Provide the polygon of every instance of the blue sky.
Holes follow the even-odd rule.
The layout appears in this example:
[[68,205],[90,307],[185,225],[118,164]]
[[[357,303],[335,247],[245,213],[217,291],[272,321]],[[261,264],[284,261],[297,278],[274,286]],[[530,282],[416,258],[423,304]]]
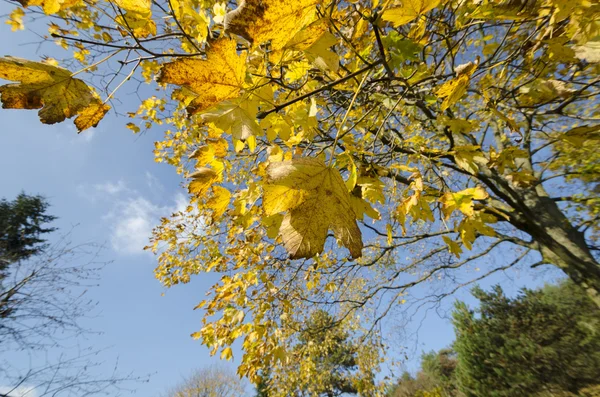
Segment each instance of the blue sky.
[[[100,286],[89,293],[99,301],[98,316],[85,322],[90,327],[103,333],[79,342],[100,348],[109,347],[103,357],[112,364],[117,357],[122,372],[134,372],[138,375],[152,374],[149,383],[139,385],[137,395],[156,396],[194,369],[214,364],[219,359],[210,357],[207,349],[188,336],[200,328],[201,313],[191,310],[203,297],[208,287],[217,280],[217,276],[205,275],[194,278],[190,284],[165,291],[152,275],[157,261],[151,254],[142,250],[152,229],[161,216],[167,216],[186,202],[182,180],[171,166],[154,163],[152,151],[155,141],[161,139],[163,130],[156,128],[142,135],[135,135],[124,127],[128,120],[111,112],[96,128],[77,135],[71,121],[50,126],[40,124],[35,111],[0,110],[0,143],[2,149],[0,159],[0,197],[12,198],[22,191],[46,196],[52,205],[50,213],[59,217],[55,225],[65,232],[76,226],[72,241],[106,243],[101,259],[112,262],[103,270]],[[410,359],[406,368],[416,369],[421,351],[443,348],[453,340],[452,326],[435,312],[429,312],[424,323],[411,325],[411,329],[419,328],[418,340],[397,342],[409,346]],[[37,53],[38,45],[23,45],[39,40],[27,32],[11,33],[8,25],[0,24],[0,54],[18,56],[34,60],[58,50],[48,43]],[[528,272],[511,271],[486,282],[484,286],[501,281],[513,291],[521,285],[542,282],[544,277],[533,280]],[[136,102],[124,100],[121,113],[136,110]],[[6,15],[11,7],[5,3],[0,3],[0,15]],[[463,300],[468,296],[466,291],[457,296]]]

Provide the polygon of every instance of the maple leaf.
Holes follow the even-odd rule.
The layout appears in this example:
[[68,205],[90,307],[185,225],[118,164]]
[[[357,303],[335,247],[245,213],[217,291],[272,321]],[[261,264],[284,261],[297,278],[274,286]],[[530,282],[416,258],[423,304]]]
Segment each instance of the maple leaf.
[[403,0],[401,7],[393,7],[383,12],[382,17],[383,20],[392,22],[393,26],[396,27],[403,25],[415,19],[419,16],[435,8],[440,4],[441,0]]
[[228,189],[220,186],[212,186],[212,197],[208,200],[206,204],[208,208],[212,209],[213,213],[211,218],[213,222],[215,222],[222,217],[226,210],[230,202],[231,198],[231,194]]
[[315,20],[316,6],[322,0],[299,0],[284,2],[277,0],[241,0],[237,8],[226,15],[224,24],[226,32],[238,35],[257,45],[270,41],[273,50],[282,49],[286,44],[292,38],[308,24]]
[[457,66],[455,70],[457,77],[446,82],[439,87],[436,93],[438,97],[444,99],[441,105],[441,110],[445,110],[452,106],[467,92],[467,88],[469,84],[471,75],[474,73],[479,63],[479,57],[476,61]]
[[[236,41],[227,39],[222,39],[215,42],[207,53],[206,60],[196,59],[180,58],[175,61],[164,64],[157,82],[180,85],[193,96],[186,108],[190,114],[196,113],[209,108],[222,101],[238,97],[245,78],[246,69],[245,62],[246,58],[245,54],[238,56],[236,49]],[[179,94],[174,93],[174,98]]]
[[296,158],[291,160],[271,163],[267,168],[267,180],[264,186],[263,207],[266,215],[270,216],[286,211],[280,227],[280,233],[286,249],[292,259],[309,258],[323,251],[328,229],[333,229],[335,237],[349,250],[353,259],[361,256],[363,247],[361,233],[356,222],[349,192],[339,172],[333,168],[327,166],[320,158]]
[[68,117],[79,116],[74,120],[79,132],[96,125],[111,108],[102,102],[91,88],[81,80],[73,78],[70,71],[53,65],[11,57],[1,57],[0,62],[0,78],[20,82],[16,84],[9,84],[0,86],[0,100],[5,109],[41,109],[38,114],[42,123],[47,124],[52,124],[64,121]]
[[251,102],[247,101],[226,101],[207,112],[202,114],[203,121],[212,123],[223,131],[231,131],[232,137],[237,140],[245,140],[252,136],[260,135],[260,128],[254,117],[257,111]]
[[576,57],[591,63],[600,63],[600,42],[596,41],[592,41],[580,46],[576,46],[574,49]]
[[199,167],[196,171],[188,176],[193,180],[188,184],[188,189],[189,193],[195,195],[199,197],[203,196],[206,192],[212,185],[212,184],[220,179],[220,175],[214,170],[210,168],[206,167]]
[[458,209],[464,214],[468,216],[474,216],[474,205],[473,200],[483,200],[490,196],[488,194],[482,187],[477,187],[473,188],[469,188],[455,193],[449,192],[445,194],[439,200],[442,204],[442,212],[447,220],[454,210]]

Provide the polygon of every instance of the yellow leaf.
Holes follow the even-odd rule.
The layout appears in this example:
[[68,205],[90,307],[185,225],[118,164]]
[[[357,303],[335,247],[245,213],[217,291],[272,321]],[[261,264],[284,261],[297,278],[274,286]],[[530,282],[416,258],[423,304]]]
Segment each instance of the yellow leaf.
[[600,124],[593,126],[589,126],[585,125],[574,128],[568,131],[562,135],[562,139],[576,146],[581,146],[585,142],[589,140],[600,140]]
[[443,111],[453,105],[466,93],[469,82],[469,75],[461,75],[454,79],[448,81],[438,88],[436,93],[438,97],[444,99],[441,106],[441,110]]
[[305,50],[308,59],[318,68],[325,71],[337,72],[339,68],[339,57],[336,53],[329,50],[329,48],[337,43],[337,38],[327,31],[321,38]]
[[294,37],[285,44],[285,49],[291,49],[303,51],[311,47],[316,42],[321,39],[326,32],[328,32],[329,22],[326,18],[322,18],[307,26],[294,35]]
[[233,355],[231,347],[224,348],[220,356],[221,359],[230,360],[233,358]]
[[88,106],[81,111],[78,116],[74,121],[75,124],[79,132],[87,129],[92,127],[96,127],[99,122],[110,109],[110,106],[106,105],[99,100],[93,102]]
[[6,21],[5,23],[11,26],[11,29],[13,32],[19,30],[24,30],[25,27],[22,19],[25,14],[25,12],[20,8],[16,8],[10,13],[9,17]]
[[270,216],[265,216],[261,218],[261,222],[266,229],[267,233],[267,237],[274,239],[277,237],[283,220],[283,215],[279,214],[277,214]]
[[449,218],[453,211],[457,209],[461,211],[464,215],[470,216],[474,215],[473,200],[483,200],[490,196],[488,194],[483,188],[478,186],[474,188],[469,188],[455,193],[449,192],[443,195],[439,200],[442,204],[442,211],[446,218]]
[[117,15],[116,22],[127,30],[131,30],[136,37],[144,38],[150,35],[156,35],[156,24],[152,19],[151,4],[151,0],[111,0],[119,7],[127,11],[122,15]]
[[381,216],[379,212],[372,207],[370,203],[362,198],[351,195],[351,199],[352,207],[356,215],[356,219],[363,220],[365,215],[366,215],[375,220],[379,220]]
[[263,207],[267,217],[287,210],[281,225],[280,232],[286,249],[292,259],[312,257],[323,250],[328,230],[333,229],[335,237],[349,249],[352,257],[357,258],[362,255],[362,241],[361,232],[356,222],[349,193],[341,176],[337,170],[327,166],[320,158],[297,158],[289,161],[271,163],[267,168],[267,180],[264,186]]
[[575,55],[578,58],[586,61],[592,63],[600,63],[600,41],[591,41],[581,46],[574,47]]
[[94,91],[81,80],[73,78],[68,70],[52,65],[11,57],[0,58],[0,78],[20,82],[16,84],[11,84],[0,86],[0,100],[5,109],[41,109],[38,114],[42,123],[47,124],[53,124],[74,116],[78,116],[75,122],[79,132],[97,124],[111,107],[103,104]]
[[164,65],[158,78],[158,83],[166,83],[179,85],[194,94],[187,108],[188,112],[192,114],[209,108],[224,100],[238,98],[244,81],[246,69],[245,62],[246,54],[238,56],[236,50],[236,41],[227,39],[222,39],[215,42],[207,53],[206,60],[182,58]]
[[212,122],[218,128],[224,131],[229,131],[235,140],[246,140],[253,136],[261,134],[261,130],[255,118],[256,112],[256,107],[248,101],[227,101],[221,103],[213,109],[202,114],[202,120],[206,122]]
[[212,186],[213,195],[206,203],[207,207],[213,210],[212,218],[213,222],[214,222],[221,218],[224,213],[229,205],[231,197],[231,194],[228,189],[220,186]]
[[273,357],[274,357],[276,361],[284,362],[286,358],[286,354],[284,348],[282,347],[277,347],[277,348],[273,350]]
[[214,13],[213,21],[216,23],[221,23],[224,21],[226,13],[226,3],[215,3],[213,7],[213,15]]
[[304,78],[304,77],[308,75],[308,72],[311,68],[311,64],[304,60],[293,62],[289,65],[289,69],[285,76],[287,80],[293,83]]
[[383,12],[381,19],[392,22],[393,26],[396,27],[403,25],[413,20],[436,7],[440,4],[441,0],[401,0],[401,6],[389,8]]
[[238,8],[228,13],[224,20],[225,32],[233,33],[243,37],[255,45],[270,42],[272,50],[280,50],[300,31],[307,25],[315,20],[316,6],[322,0],[296,0],[292,1],[270,0],[248,0],[240,2]]
[[134,12],[142,14],[147,14],[151,12],[151,0],[110,0],[118,6],[123,9]]
[[188,176],[193,179],[188,186],[189,193],[198,196],[203,196],[212,184],[219,179],[218,173],[214,170],[210,168],[204,167],[200,167],[193,173]]
[[473,174],[474,174],[478,171],[479,167],[477,163],[481,161],[487,162],[486,161],[481,152],[479,146],[469,145],[455,147],[454,154],[454,158],[457,165],[461,168]]

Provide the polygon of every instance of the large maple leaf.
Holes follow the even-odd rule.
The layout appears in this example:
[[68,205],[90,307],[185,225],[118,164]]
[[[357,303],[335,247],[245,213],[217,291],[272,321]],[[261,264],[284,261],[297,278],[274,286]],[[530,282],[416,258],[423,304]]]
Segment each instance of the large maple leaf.
[[280,233],[285,247],[292,259],[309,258],[323,251],[328,229],[333,229],[335,237],[350,250],[351,257],[356,258],[361,256],[363,247],[361,233],[356,221],[356,216],[352,208],[350,195],[340,174],[336,169],[327,166],[320,158],[297,158],[292,160],[271,163],[267,168],[267,180],[264,186],[263,207],[267,216],[287,211],[281,224]]
[[38,114],[43,124],[51,124],[59,122],[77,115],[75,123],[79,131],[95,126],[104,116],[110,107],[102,102],[91,88],[81,80],[73,78],[70,71],[53,65],[11,57],[0,57],[0,78],[20,82],[16,84],[9,84],[0,86],[0,100],[4,108],[11,109],[41,109]]
[[189,102],[187,109],[190,114],[196,113],[209,108],[225,100],[238,97],[245,78],[246,69],[245,62],[246,54],[238,55],[236,51],[236,41],[227,39],[222,39],[215,42],[207,53],[207,59],[198,59],[180,58],[175,61],[164,64],[157,82],[180,85],[185,89],[173,95],[179,99],[188,96],[185,100]]
[[279,0],[243,0],[238,3],[238,8],[228,13],[225,19],[225,28],[228,33],[233,33],[243,37],[255,44],[270,42],[273,50],[280,50],[301,30],[316,19],[316,6],[322,0],[296,0],[283,2]]

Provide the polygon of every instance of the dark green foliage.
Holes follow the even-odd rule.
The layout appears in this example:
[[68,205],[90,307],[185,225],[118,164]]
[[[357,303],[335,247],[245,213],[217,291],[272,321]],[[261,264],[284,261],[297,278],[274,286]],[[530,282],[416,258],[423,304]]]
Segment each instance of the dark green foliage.
[[579,287],[569,281],[554,285],[550,285],[538,290],[524,290],[514,299],[507,298],[500,287],[494,287],[490,293],[478,288],[473,289],[473,295],[481,301],[478,310],[471,311],[465,303],[458,302],[453,314],[456,339],[453,348],[424,354],[422,358],[422,369],[414,377],[406,373],[388,393],[388,397],[551,397],[600,396],[600,310]]
[[511,397],[516,396],[551,395],[577,395],[583,388],[597,384],[600,379],[600,311],[581,289],[569,281],[556,286],[547,286],[539,291],[525,290],[515,299],[507,298],[500,287],[496,287],[489,293],[477,288],[472,293],[481,301],[480,308],[473,312],[462,302],[457,303],[454,315],[454,324],[457,338],[454,347],[458,357],[456,376],[459,388],[467,396]]
[[269,395],[268,382],[270,378],[270,374],[268,373],[261,373],[260,377],[260,381],[255,385],[255,391],[256,393],[254,397],[269,397]]
[[46,214],[49,205],[43,197],[39,196],[31,196],[21,193],[12,202],[5,199],[0,200],[0,280],[7,268],[12,263],[26,259],[41,252],[45,247],[42,235],[53,231],[56,229],[43,226],[57,218]]

